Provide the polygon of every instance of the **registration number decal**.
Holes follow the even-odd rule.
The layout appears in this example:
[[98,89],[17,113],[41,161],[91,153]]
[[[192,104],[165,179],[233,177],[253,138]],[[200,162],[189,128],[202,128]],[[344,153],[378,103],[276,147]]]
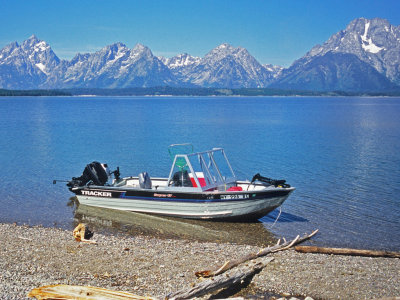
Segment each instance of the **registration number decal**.
[[221,195],[221,199],[242,199],[249,198],[249,194],[231,194],[227,195]]

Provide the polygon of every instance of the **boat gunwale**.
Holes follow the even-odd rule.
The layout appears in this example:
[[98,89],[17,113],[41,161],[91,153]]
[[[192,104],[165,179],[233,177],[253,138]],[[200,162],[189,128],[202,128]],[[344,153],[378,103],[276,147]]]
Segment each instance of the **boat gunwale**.
[[[209,195],[231,195],[254,194],[269,193],[285,191],[289,192],[289,193],[295,190],[295,187],[284,188],[282,187],[277,187],[257,190],[227,191],[220,191],[216,190],[212,191],[202,191],[198,188],[191,188],[190,187],[185,190],[185,187],[179,187],[183,190],[172,189],[147,189],[138,187],[120,186],[107,186],[89,185],[73,188],[72,191],[85,190],[97,190],[119,192],[133,191],[153,193],[178,194],[186,194]],[[259,186],[263,186],[260,183]],[[192,189],[197,189],[193,191]]]

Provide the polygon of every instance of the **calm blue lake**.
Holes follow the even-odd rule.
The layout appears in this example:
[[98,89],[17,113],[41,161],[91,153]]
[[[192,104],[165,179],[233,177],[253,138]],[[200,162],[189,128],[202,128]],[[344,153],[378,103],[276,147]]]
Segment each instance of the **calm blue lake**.
[[374,249],[400,250],[400,98],[291,97],[14,97],[0,98],[0,222],[74,228],[74,209],[67,205],[72,194],[63,184],[52,185],[52,179],[68,179],[81,174],[86,164],[95,160],[108,163],[111,168],[120,167],[123,176],[134,175],[146,170],[152,176],[168,176],[171,161],[166,148],[173,143],[192,143],[197,151],[219,146],[224,147],[238,178],[251,179],[256,172],[268,177],[287,180],[296,190],[283,205],[281,217],[271,229],[278,211],[262,219],[265,227],[277,236],[293,237],[318,228],[321,232],[312,240],[320,246],[354,247]]

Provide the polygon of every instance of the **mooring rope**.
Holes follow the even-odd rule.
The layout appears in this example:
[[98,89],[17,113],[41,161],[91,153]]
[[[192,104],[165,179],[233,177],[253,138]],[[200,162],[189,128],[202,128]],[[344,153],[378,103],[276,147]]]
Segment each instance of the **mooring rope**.
[[272,229],[278,220],[281,214],[282,210],[282,206],[280,206],[279,209],[279,213],[274,222],[269,228],[270,229]]

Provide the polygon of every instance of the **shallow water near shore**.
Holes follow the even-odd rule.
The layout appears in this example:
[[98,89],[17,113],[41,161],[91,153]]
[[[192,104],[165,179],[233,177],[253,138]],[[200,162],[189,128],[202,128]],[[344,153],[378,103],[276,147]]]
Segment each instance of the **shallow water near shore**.
[[[123,176],[134,175],[146,170],[151,176],[168,176],[171,161],[166,148],[169,144],[191,142],[198,151],[214,147],[224,147],[238,178],[249,179],[256,173],[269,177],[287,180],[296,190],[283,205],[278,221],[274,225],[278,210],[261,219],[261,224],[240,224],[241,232],[243,243],[260,244],[270,236],[291,238],[317,228],[321,231],[313,240],[314,244],[326,246],[400,250],[400,151],[400,98],[321,97],[134,97],[0,97],[0,164],[2,171],[0,175],[0,222],[63,227],[70,230],[79,219],[74,206],[68,205],[71,194],[63,183],[52,185],[52,179],[68,179],[81,174],[86,164],[94,160],[107,163],[112,168],[120,167]],[[191,226],[208,226],[211,239],[220,240],[222,223],[200,222],[183,221]],[[113,227],[123,231],[130,226],[122,223]],[[107,217],[100,217],[105,231],[108,227]],[[170,235],[160,227],[159,234]],[[96,225],[101,231],[101,224]]]
[[259,247],[275,244],[276,240],[270,232],[266,230],[261,222],[249,223],[241,223],[219,222],[196,220],[191,220],[179,218],[167,217],[138,213],[121,211],[87,206],[77,203],[74,199],[75,211],[74,215],[76,222],[87,224],[92,231],[104,233],[124,233],[132,235],[145,235],[165,239],[174,238],[205,242],[219,242],[261,246]]

